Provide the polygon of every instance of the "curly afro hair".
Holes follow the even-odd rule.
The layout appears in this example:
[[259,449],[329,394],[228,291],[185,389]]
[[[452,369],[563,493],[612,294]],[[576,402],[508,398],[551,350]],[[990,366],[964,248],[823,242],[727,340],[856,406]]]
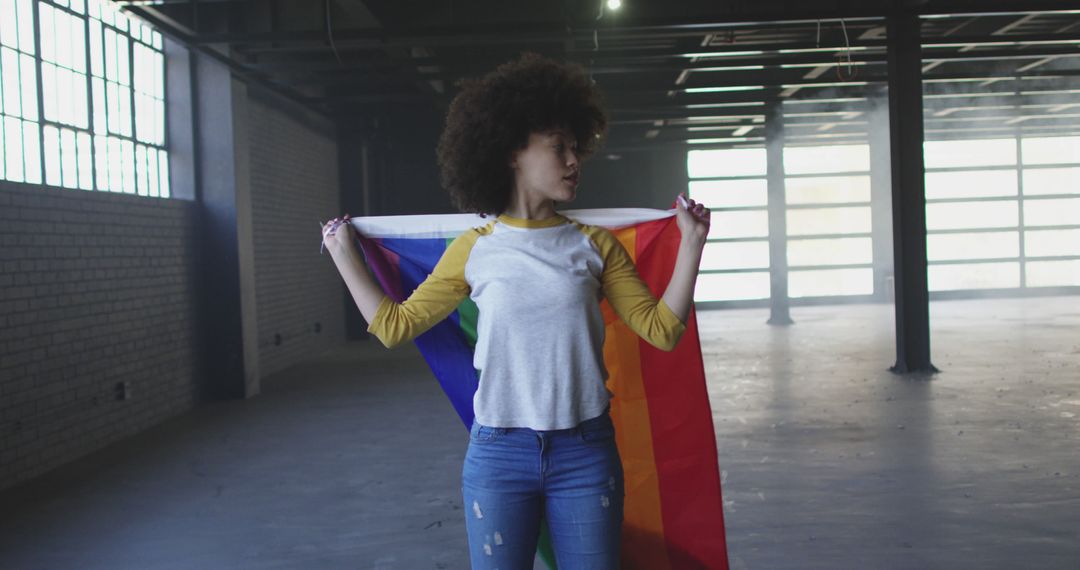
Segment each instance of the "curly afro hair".
[[503,64],[480,79],[467,79],[460,82],[461,91],[451,103],[437,149],[442,184],[461,211],[498,215],[507,208],[514,181],[513,171],[509,164],[512,152],[526,147],[531,133],[566,127],[577,140],[579,160],[584,160],[601,146],[606,135],[608,121],[600,90],[593,85],[584,68],[577,64],[560,62],[532,53],[524,53],[520,58]]

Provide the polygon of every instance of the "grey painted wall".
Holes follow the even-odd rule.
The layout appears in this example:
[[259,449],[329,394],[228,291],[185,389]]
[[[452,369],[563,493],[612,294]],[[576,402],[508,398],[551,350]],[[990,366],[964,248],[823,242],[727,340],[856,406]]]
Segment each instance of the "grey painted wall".
[[319,255],[320,231],[316,223],[340,215],[337,139],[332,129],[317,118],[282,110],[253,91],[248,106],[250,176],[254,245],[258,356],[260,374],[265,377],[301,361],[329,345],[340,343],[344,338],[344,287],[328,254]]
[[[35,476],[191,409],[196,400],[199,345],[196,314],[199,267],[196,243],[197,209],[192,202],[0,182],[0,403],[0,489]],[[129,383],[130,399],[117,401],[114,389],[121,382]]]

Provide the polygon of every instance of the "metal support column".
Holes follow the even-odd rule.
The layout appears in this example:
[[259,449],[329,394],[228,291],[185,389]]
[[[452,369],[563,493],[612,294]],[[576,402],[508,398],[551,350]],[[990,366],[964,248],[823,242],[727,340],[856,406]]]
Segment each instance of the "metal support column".
[[793,324],[790,314],[790,306],[788,292],[788,269],[786,255],[786,199],[783,157],[784,135],[782,108],[777,104],[767,113],[765,126],[767,157],[767,176],[770,278],[770,305],[771,311],[768,324],[777,325],[788,325]]
[[923,122],[920,20],[915,12],[896,7],[887,17],[889,104],[893,215],[897,360],[891,370],[900,373],[936,371],[930,360],[930,340],[927,274],[925,191],[923,151]]
[[886,111],[887,96],[886,89],[871,94],[870,105],[871,111],[868,118],[868,134],[870,153],[872,252],[874,279],[874,297],[877,302],[894,302],[893,270],[894,265],[893,256],[891,165],[889,130],[889,117]]

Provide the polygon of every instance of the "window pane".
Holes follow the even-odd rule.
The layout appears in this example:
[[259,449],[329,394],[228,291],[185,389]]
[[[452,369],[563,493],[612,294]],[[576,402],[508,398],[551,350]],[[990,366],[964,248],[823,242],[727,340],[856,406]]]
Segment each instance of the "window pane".
[[93,190],[93,175],[91,138],[89,134],[81,131],[78,135],[78,162],[79,188],[86,190]]
[[44,116],[47,120],[58,121],[58,113],[56,79],[56,68],[52,64],[43,62],[42,65],[42,89],[44,108]]
[[134,146],[132,142],[124,139],[121,143],[123,167],[123,192],[131,194],[136,193],[135,174],[135,165]]
[[1019,271],[1019,263],[1014,262],[1006,263],[973,263],[942,265],[929,265],[928,270],[928,283],[930,291],[1001,288],[1016,288],[1020,286]]
[[47,185],[54,186],[61,186],[61,172],[60,149],[59,131],[54,127],[46,125],[43,129],[45,161],[45,181]]
[[12,48],[18,48],[19,43],[18,36],[17,18],[15,4],[12,0],[0,0],[0,45],[8,46]]
[[794,239],[788,241],[787,258],[789,266],[840,265],[862,263],[873,263],[872,237],[861,237],[859,238],[822,239]]
[[154,81],[154,90],[152,94],[159,99],[165,99],[164,84],[164,65],[165,67],[164,56],[162,53],[155,53],[153,59]]
[[55,11],[52,7],[44,3],[39,3],[39,13],[41,34],[40,39],[42,57],[45,61],[52,62],[56,62],[56,38],[55,23],[54,19]]
[[1039,168],[1037,169],[1025,169],[1023,176],[1025,196],[1053,194],[1080,194],[1080,168]]
[[155,197],[160,195],[159,187],[158,158],[157,152],[153,149],[149,149],[147,153],[147,158],[149,191],[149,195]]
[[1080,163],[1080,136],[1068,137],[1024,138],[1021,143],[1024,164]]
[[118,90],[118,108],[120,128],[119,133],[126,136],[132,136],[132,125],[131,92],[130,88],[121,86]]
[[91,61],[91,73],[95,76],[102,76],[104,72],[103,67],[104,65],[102,51],[101,38],[102,30],[101,25],[96,19],[91,19],[89,23],[90,31],[89,37]]
[[873,270],[869,268],[854,268],[852,269],[813,270],[793,270],[789,272],[789,296],[793,298],[819,296],[857,295],[873,294]]
[[927,253],[929,261],[977,259],[1002,258],[1011,258],[1019,256],[1019,232],[1004,232],[959,234],[927,234]]
[[1024,202],[1024,218],[1025,226],[1074,225],[1080,225],[1080,198],[1063,199],[1030,200]]
[[108,28],[104,28],[104,48],[105,70],[105,78],[111,81],[117,81],[116,46],[116,33]]
[[109,177],[110,173],[108,155],[109,157],[109,146],[106,137],[100,135],[94,136],[95,152],[95,156],[96,182],[98,190],[110,190],[110,181]]
[[23,128],[20,120],[16,118],[8,116],[3,118],[4,132],[4,140],[6,159],[6,178],[11,181],[18,182],[24,181],[23,143]]
[[[70,23],[66,15],[59,11],[55,11],[50,23],[43,16],[42,21],[42,36],[52,33],[54,47],[52,53],[48,53],[43,49],[43,57],[59,65],[67,68],[71,68],[71,50]],[[50,27],[44,27],[51,23]],[[41,4],[42,8],[46,5]]]
[[147,132],[152,130],[152,124],[149,119],[148,114],[147,96],[137,92],[135,94],[135,118],[136,136],[141,141],[148,142],[148,135],[153,133]]
[[1048,261],[1028,262],[1026,269],[1027,285],[1031,287],[1052,286],[1071,286],[1080,285],[1080,260],[1069,260],[1065,261]]
[[77,165],[77,154],[75,132],[69,129],[62,129],[60,134],[61,150],[62,185],[69,188],[74,188],[78,186]]
[[712,212],[711,217],[711,223],[708,238],[768,237],[768,216],[766,211],[730,211],[728,212]]
[[106,98],[108,133],[120,133],[119,93],[119,89],[118,85],[112,82],[106,82]]
[[72,69],[82,74],[86,74],[86,33],[84,21],[80,18],[70,17],[71,21],[71,28],[72,40],[71,44],[72,50],[71,56],[72,60]]
[[1068,230],[1051,230],[1025,231],[1025,254],[1030,257],[1051,256],[1063,256],[1080,255],[1080,229],[1072,229]]
[[32,121],[38,121],[37,96],[37,77],[35,61],[32,57],[25,54],[21,56],[21,86],[22,114],[23,118]]
[[135,158],[137,189],[137,194],[144,196],[148,195],[148,189],[147,174],[145,165],[146,159],[146,147],[142,145],[136,145],[136,153]]
[[861,172],[870,170],[869,145],[846,145],[803,147],[784,147],[784,169],[786,174],[801,174],[843,172]]
[[134,86],[137,92],[149,94],[153,92],[153,73],[149,50],[140,43],[133,44],[134,68]]
[[843,177],[826,177],[786,178],[785,183],[786,203],[791,204],[833,203],[856,202],[871,202],[870,176],[845,176]]
[[[0,145],[0,179],[6,179],[6,143]],[[0,120],[0,142],[4,141],[2,125],[4,121]]]
[[754,149],[730,149],[691,151],[688,154],[688,172],[690,178],[744,176],[764,176],[766,172],[766,151],[763,147]]
[[931,230],[981,228],[1012,227],[1018,226],[1018,209],[1016,200],[1005,200],[992,202],[940,203],[928,204],[926,208],[927,228]]
[[752,272],[750,273],[715,274],[703,274],[698,276],[695,288],[695,301],[717,301],[767,299],[770,295],[770,278],[768,272]]
[[5,113],[14,116],[22,116],[21,109],[21,97],[19,65],[19,59],[16,52],[8,48],[3,48],[0,57],[0,65],[2,65],[3,73],[2,77],[4,94],[3,94]]
[[924,146],[924,159],[926,168],[1009,165],[1016,165],[1016,139],[1001,139],[940,141],[925,141]]
[[105,86],[103,80],[96,78],[92,78],[93,100],[93,123],[92,128],[95,133],[104,133],[106,129],[105,122],[106,108],[105,91]]
[[987,171],[932,172],[927,172],[925,176],[925,194],[927,199],[967,198],[1001,196],[1017,196],[1017,174],[1015,170],[1003,170]]
[[107,137],[108,151],[108,159],[109,189],[114,192],[123,192],[123,182],[122,177],[123,173],[122,156],[121,148],[119,139],[112,137]]
[[154,140],[155,144],[161,145],[165,145],[165,114],[164,101],[158,98],[154,103],[154,109],[155,133]]
[[165,150],[159,150],[158,162],[159,176],[159,182],[160,196],[166,198],[170,196],[169,171],[168,156]]
[[129,40],[125,36],[116,34],[116,42],[117,74],[119,83],[126,86],[130,85],[129,52]]
[[99,2],[101,9],[100,14],[103,22],[112,25],[114,22],[114,15],[116,11],[112,6],[110,0],[102,0]]
[[72,79],[73,83],[72,87],[72,91],[78,95],[75,97],[74,120],[74,124],[82,128],[89,128],[89,115],[86,76],[78,73],[72,73]]
[[60,82],[60,76],[58,73],[58,84],[62,98],[62,105],[61,114],[65,123],[71,125],[78,125],[77,116],[78,100],[82,93],[76,90],[78,75],[69,70],[61,69],[63,82]]
[[710,208],[720,208],[762,206],[767,206],[767,181],[763,179],[741,179],[739,180],[715,180],[695,181],[689,182],[689,194],[691,198],[706,205]]
[[[70,124],[71,120],[71,99],[72,95],[69,90],[70,84],[70,71],[61,67],[55,67],[55,82],[52,88],[54,91],[52,96],[56,102],[56,112],[54,120],[64,123]],[[46,91],[46,97],[50,96]]]
[[846,207],[844,208],[821,208],[788,210],[786,214],[788,235],[792,236],[805,235],[869,233],[871,229],[871,209],[867,207]]
[[765,241],[757,241],[753,242],[712,242],[705,245],[702,256],[701,270],[742,269],[761,268],[766,270],[769,266],[769,244]]
[[39,124],[34,122],[24,121],[23,126],[24,136],[23,140],[24,144],[23,146],[25,170],[25,181],[29,183],[41,183],[41,170],[39,140]]
[[19,48],[23,53],[35,55],[33,16],[32,0],[16,0],[18,14],[17,14],[19,37]]

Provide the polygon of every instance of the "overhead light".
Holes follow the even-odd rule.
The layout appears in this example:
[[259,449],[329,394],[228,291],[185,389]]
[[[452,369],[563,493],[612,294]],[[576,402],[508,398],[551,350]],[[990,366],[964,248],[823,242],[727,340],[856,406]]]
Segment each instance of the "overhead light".
[[725,92],[759,90],[764,89],[764,86],[718,86],[714,87],[707,87],[689,88],[685,89],[685,93],[702,93]]
[[621,0],[607,0],[607,8],[610,10],[618,10],[622,4]]

